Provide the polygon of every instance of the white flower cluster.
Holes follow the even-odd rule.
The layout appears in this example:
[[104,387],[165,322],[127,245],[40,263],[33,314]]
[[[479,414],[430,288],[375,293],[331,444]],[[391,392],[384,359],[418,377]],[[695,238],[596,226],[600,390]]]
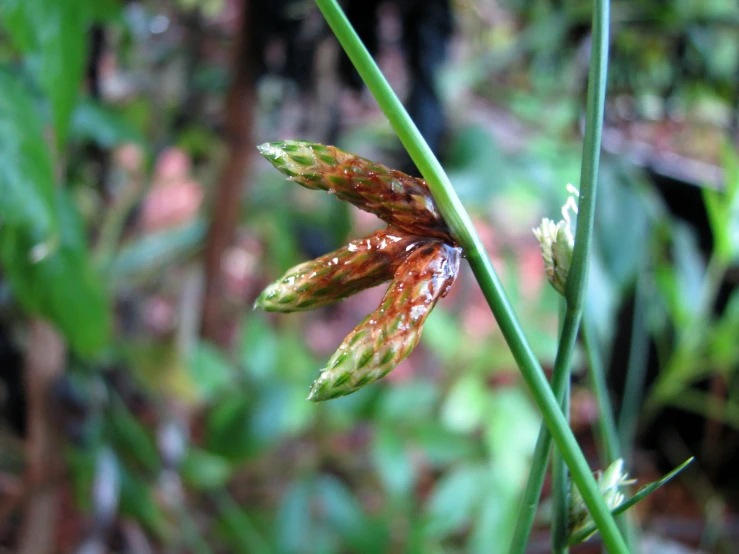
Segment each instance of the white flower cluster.
[[532,229],[540,244],[546,272],[549,281],[560,294],[565,295],[565,286],[570,266],[574,244],[574,237],[570,215],[570,210],[577,215],[577,204],[576,200],[579,196],[577,189],[569,183],[566,190],[571,194],[562,209],[563,219],[556,223],[550,219],[544,218],[538,228]]
[[[625,501],[625,496],[622,489],[626,486],[634,484],[636,480],[628,478],[628,473],[624,471],[624,459],[617,459],[603,472],[596,472],[600,491],[609,510],[613,511]],[[585,503],[577,487],[573,485],[570,506],[570,522],[571,532],[587,527],[593,523]]]

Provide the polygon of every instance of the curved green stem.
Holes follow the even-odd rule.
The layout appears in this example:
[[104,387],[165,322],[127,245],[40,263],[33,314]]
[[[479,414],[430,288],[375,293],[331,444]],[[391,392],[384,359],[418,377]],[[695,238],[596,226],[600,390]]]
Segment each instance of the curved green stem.
[[[315,0],[326,20],[357,70],[385,114],[412,159],[428,183],[432,194],[456,239],[464,249],[471,267],[536,403],[560,450],[611,554],[629,552],[599,491],[597,484],[540,366],[529,345],[495,271],[468,214],[462,205],[443,169],[349,22],[336,0]],[[594,51],[599,53],[598,71],[604,74],[607,51],[601,39],[596,37]],[[608,2],[600,2],[598,12],[602,23],[596,35],[604,38],[607,46],[607,10],[602,10]],[[589,117],[588,127],[592,126],[591,98],[598,99],[599,95],[589,91],[588,106]],[[594,167],[597,173],[597,160]]]

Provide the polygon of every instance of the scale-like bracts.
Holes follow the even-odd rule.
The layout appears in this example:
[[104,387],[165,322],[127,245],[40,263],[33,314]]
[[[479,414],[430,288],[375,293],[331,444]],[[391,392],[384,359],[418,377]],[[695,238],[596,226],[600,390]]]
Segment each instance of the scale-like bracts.
[[366,211],[375,214],[391,226],[326,255],[294,267],[262,292],[254,305],[269,311],[288,312],[314,309],[331,304],[356,293],[392,279],[380,306],[347,336],[311,387],[309,400],[321,401],[349,394],[385,376],[410,354],[419,342],[425,320],[439,299],[445,296],[457,277],[462,251],[451,237],[446,223],[441,216],[424,181],[332,147],[303,141],[285,141],[260,145],[259,150],[273,165],[292,180],[310,189],[325,191]]
[[289,312],[309,310],[325,306],[367,289],[391,280],[399,266],[411,251],[423,242],[424,238],[389,227],[361,239],[355,240],[342,248],[313,260],[298,265],[290,269],[279,279],[265,289],[258,298],[255,305],[267,311],[280,312]]
[[347,395],[381,378],[391,371],[413,351],[420,338],[424,322],[438,300],[445,296],[457,277],[462,249],[437,241],[433,241],[416,248],[398,269],[396,275],[377,310],[372,313],[346,337],[312,386],[308,399],[320,401]]
[[290,140],[263,144],[258,147],[263,156],[290,179],[309,189],[325,191],[364,210],[374,214],[387,223],[405,232],[451,241],[448,227],[439,212],[425,181],[333,147],[305,141]]

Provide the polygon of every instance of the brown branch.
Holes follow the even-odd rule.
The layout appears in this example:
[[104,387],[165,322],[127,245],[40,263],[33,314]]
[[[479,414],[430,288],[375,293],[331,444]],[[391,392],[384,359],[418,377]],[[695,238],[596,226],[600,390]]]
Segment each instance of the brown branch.
[[25,364],[25,385],[27,400],[28,426],[26,445],[26,478],[27,490],[33,491],[26,500],[25,512],[17,544],[17,554],[52,554],[55,550],[55,537],[59,498],[58,480],[52,478],[58,474],[62,459],[51,393],[54,382],[63,371],[66,351],[64,343],[58,332],[48,323],[40,319],[33,319],[29,326],[29,336]]
[[242,189],[253,148],[251,142],[255,97],[253,69],[254,49],[251,20],[253,11],[251,0],[243,0],[243,4],[238,37],[232,55],[232,82],[226,102],[225,115],[225,124],[228,155],[217,189],[205,251],[205,288],[202,313],[203,317],[202,336],[222,345],[223,339],[219,331],[222,323],[222,263],[223,253],[234,236],[238,218]]

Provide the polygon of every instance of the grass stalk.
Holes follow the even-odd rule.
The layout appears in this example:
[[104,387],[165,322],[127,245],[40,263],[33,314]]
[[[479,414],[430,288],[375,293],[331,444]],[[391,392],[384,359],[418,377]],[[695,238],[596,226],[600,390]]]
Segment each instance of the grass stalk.
[[[569,501],[570,491],[569,478],[567,466],[559,452],[555,450],[552,456],[552,497],[553,507],[552,538],[552,554],[564,554],[568,553],[569,529]],[[564,390],[561,401],[562,412],[569,421],[571,385],[570,372],[566,370],[567,374],[564,381]]]
[[582,334],[583,344],[590,371],[590,378],[599,413],[598,432],[603,452],[605,465],[609,464],[622,456],[620,443],[613,412],[612,405],[608,391],[604,368],[591,322],[586,316],[583,325]]
[[[565,401],[571,377],[571,360],[581,319],[587,283],[587,275],[596,200],[598,170],[599,166],[607,71],[609,14],[609,0],[594,0],[592,49],[587,96],[585,133],[583,149],[576,235],[572,262],[565,287],[566,311],[552,378],[552,390],[564,408],[570,403]],[[544,480],[547,463],[535,457],[523,496],[511,549],[512,554],[524,553]],[[553,538],[555,550],[563,551],[562,522],[567,506],[563,491],[567,489],[566,472],[560,463],[553,467],[554,490],[552,495],[555,501]],[[535,456],[548,456],[552,440],[546,427],[542,426],[535,451]]]
[[[468,214],[461,203],[443,169],[349,22],[336,0],[316,0],[316,3],[363,80],[379,104],[408,153],[428,183],[432,194],[456,239],[463,248],[475,276],[538,407],[600,531],[604,542],[612,554],[627,553],[627,548],[601,495],[596,482],[539,364],[528,343],[503,288]],[[587,150],[595,153],[595,159],[583,164],[583,181],[594,182],[598,165],[607,55],[608,2],[602,0],[597,4],[595,20],[599,22],[594,35],[595,80],[591,66],[591,84],[588,91],[588,119],[586,135],[590,137],[590,145]],[[586,232],[588,240],[592,224],[593,206],[584,208]],[[573,289],[573,298],[579,301],[574,305],[581,311],[584,292]],[[593,203],[586,183],[580,203]],[[584,251],[572,260],[585,265],[588,252]],[[582,279],[587,275],[584,267],[574,272]],[[581,233],[578,227],[578,242]],[[592,129],[594,122],[598,130]]]
[[[552,453],[552,518],[551,541],[553,554],[564,554],[568,553],[570,487],[567,467],[562,457],[556,449]],[[559,345],[558,352],[562,351],[566,356],[560,358],[560,363],[556,370],[561,374],[561,382],[562,391],[554,394],[560,403],[562,413],[570,424],[571,382],[571,359],[575,345],[571,338],[563,340],[563,332],[566,328],[576,341],[578,325],[571,320],[576,314],[570,310],[568,318],[567,303],[563,298],[560,302],[560,327],[558,339]],[[541,426],[544,433],[551,436],[545,426]]]

